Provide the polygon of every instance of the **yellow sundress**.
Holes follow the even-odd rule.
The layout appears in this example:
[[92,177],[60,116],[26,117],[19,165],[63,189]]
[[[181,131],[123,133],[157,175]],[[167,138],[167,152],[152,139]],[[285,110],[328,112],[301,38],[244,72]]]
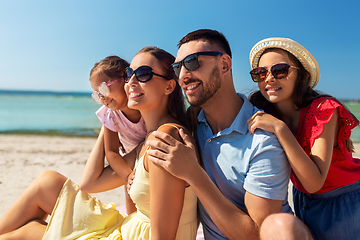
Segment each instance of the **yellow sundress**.
[[[128,216],[117,211],[114,204],[105,205],[91,195],[83,192],[79,190],[79,186],[69,179],[65,183],[58,198],[44,235],[43,240],[66,239],[76,239],[83,240],[87,239],[116,240],[139,240],[150,239],[151,232],[150,225],[150,193],[149,174],[144,167],[143,159],[143,155],[136,163],[136,169],[134,181],[130,191],[130,195],[137,207],[137,211]],[[176,239],[181,240],[195,240],[198,226],[197,215],[197,198],[192,188],[188,186],[185,191],[183,208],[177,232]]]

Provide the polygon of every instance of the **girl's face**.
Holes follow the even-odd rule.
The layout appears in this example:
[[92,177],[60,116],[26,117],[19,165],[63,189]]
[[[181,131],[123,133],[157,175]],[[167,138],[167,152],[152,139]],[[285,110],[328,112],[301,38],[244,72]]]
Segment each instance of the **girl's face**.
[[[292,96],[298,75],[298,71],[296,68],[290,67],[288,71],[288,74],[285,78],[277,79],[269,72],[265,80],[258,83],[259,90],[262,94],[269,102],[276,103],[280,103],[286,101],[292,102]],[[288,54],[284,51],[280,49],[276,49],[267,52],[262,55],[259,61],[259,67],[265,67],[270,71],[271,67],[275,64],[281,63],[285,63],[291,66],[296,66],[289,58]]]
[[[167,106],[168,96],[173,90],[174,80],[167,80],[164,78],[159,76],[153,75],[149,81],[145,82],[139,82],[134,73],[129,80],[125,85],[125,90],[128,97],[128,107],[134,109],[140,110],[143,109],[158,108],[162,106]],[[133,59],[129,67],[135,72],[140,66],[148,66],[152,68],[153,73],[164,75],[164,71],[162,69],[158,60],[149,53],[138,53]]]
[[[121,109],[127,106],[127,97],[124,88],[124,81],[125,80],[121,79],[109,86],[110,92],[108,96],[106,97],[101,98],[101,103],[109,108],[114,111],[115,110]],[[91,87],[92,87],[94,91],[98,91],[98,89],[99,85],[103,82],[108,83],[118,79],[111,79],[107,76],[99,71],[97,71],[91,75],[90,80]]]

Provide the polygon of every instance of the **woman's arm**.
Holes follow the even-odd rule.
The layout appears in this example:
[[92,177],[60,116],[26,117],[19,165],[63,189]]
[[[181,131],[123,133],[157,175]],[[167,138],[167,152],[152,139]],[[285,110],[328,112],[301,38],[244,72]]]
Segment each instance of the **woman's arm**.
[[[184,200],[185,188],[185,182],[175,177],[161,167],[155,165],[145,157],[146,161],[144,166],[148,165],[149,176],[150,180],[150,205],[151,239],[175,239],[182,209]],[[177,129],[171,126],[164,125],[157,130],[168,133],[180,141],[180,138]],[[155,139],[151,135],[149,138]]]
[[326,179],[331,162],[334,144],[336,144],[335,140],[338,129],[338,114],[336,110],[334,110],[331,119],[324,127],[322,134],[316,139],[312,148],[310,157],[306,154],[296,139],[287,125],[282,121],[272,116],[272,115],[261,112],[257,112],[248,120],[250,133],[254,133],[255,129],[258,128],[274,133],[277,137],[285,152],[293,170],[305,189],[310,193],[314,193],[321,189]]

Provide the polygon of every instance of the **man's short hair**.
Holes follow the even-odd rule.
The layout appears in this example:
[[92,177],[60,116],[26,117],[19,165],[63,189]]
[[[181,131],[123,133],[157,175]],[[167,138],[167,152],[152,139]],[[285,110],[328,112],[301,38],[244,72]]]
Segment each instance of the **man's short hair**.
[[180,40],[177,46],[179,48],[184,44],[191,41],[199,39],[203,39],[211,44],[217,45],[227,54],[231,57],[232,57],[231,49],[227,40],[223,34],[215,30],[207,29],[200,29],[189,33]]

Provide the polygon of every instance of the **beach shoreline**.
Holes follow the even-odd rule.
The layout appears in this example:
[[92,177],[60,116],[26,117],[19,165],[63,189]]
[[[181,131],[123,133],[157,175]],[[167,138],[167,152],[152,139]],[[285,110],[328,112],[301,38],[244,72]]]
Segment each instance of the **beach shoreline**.
[[[72,180],[76,183],[80,182],[81,176],[87,159],[96,141],[96,137],[75,137],[53,136],[36,135],[0,134],[0,190],[1,194],[0,201],[0,219],[4,214],[33,180],[41,173],[47,170],[51,170],[59,172]],[[125,206],[124,187],[105,192],[92,194],[106,204],[112,202],[118,207]],[[360,158],[360,143],[354,143],[355,151],[354,156]]]

